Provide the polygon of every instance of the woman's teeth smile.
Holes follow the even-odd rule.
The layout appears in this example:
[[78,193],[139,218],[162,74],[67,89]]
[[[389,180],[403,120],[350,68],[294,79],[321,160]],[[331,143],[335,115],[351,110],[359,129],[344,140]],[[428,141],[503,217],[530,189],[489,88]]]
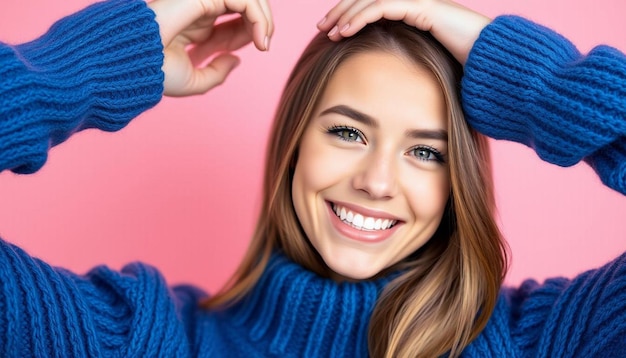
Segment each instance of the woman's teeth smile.
[[332,208],[337,217],[341,219],[345,223],[351,225],[351,226],[360,230],[384,230],[389,229],[397,223],[397,220],[383,219],[382,218],[370,217],[354,212],[339,205],[333,203]]

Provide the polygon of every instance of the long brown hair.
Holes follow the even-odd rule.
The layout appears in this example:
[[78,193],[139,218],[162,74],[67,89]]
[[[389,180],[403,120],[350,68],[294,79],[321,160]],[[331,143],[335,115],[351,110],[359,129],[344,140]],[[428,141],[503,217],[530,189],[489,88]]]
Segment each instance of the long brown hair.
[[500,286],[507,268],[506,246],[494,219],[494,201],[488,144],[487,140],[467,125],[461,108],[459,90],[462,67],[430,34],[419,31],[400,22],[381,21],[367,26],[356,35],[336,43],[331,41],[323,34],[318,34],[304,51],[289,77],[277,110],[268,146],[260,214],[251,244],[241,264],[222,290],[204,303],[204,307],[212,308],[233,303],[244,297],[260,278],[272,253],[280,249],[291,259],[306,268],[323,276],[331,276],[330,270],[309,242],[301,228],[292,204],[291,189],[294,165],[298,154],[298,145],[330,78],[341,63],[354,54],[372,51],[385,51],[399,54],[432,73],[440,84],[447,108],[449,140],[448,151],[451,180],[451,193],[444,216],[436,233],[423,247],[405,259],[376,276],[387,274],[391,270],[403,272],[388,284],[376,304],[369,326],[369,354],[374,357],[437,357],[447,353],[456,357],[485,326],[495,305]]

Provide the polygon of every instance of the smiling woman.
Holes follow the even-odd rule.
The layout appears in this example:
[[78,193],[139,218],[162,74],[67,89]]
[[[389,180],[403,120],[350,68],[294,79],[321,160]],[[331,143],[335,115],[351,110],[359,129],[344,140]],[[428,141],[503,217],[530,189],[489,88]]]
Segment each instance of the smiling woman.
[[[552,164],[569,165],[582,161],[589,163],[606,185],[626,195],[626,56],[612,47],[599,46],[583,56],[564,37],[520,17],[502,16],[492,20],[448,0],[341,0],[318,25],[322,33],[314,37],[291,73],[279,104],[269,142],[259,220],[247,255],[225,288],[213,297],[190,285],[168,287],[156,268],[137,262],[116,271],[100,265],[83,276],[50,265],[0,239],[0,356],[261,357],[359,357],[390,358],[439,357],[623,357],[626,345],[626,253],[601,267],[568,280],[527,281],[518,288],[500,287],[507,265],[506,247],[494,219],[494,199],[486,138],[481,133],[526,144]],[[49,149],[82,129],[118,130],[159,101],[163,94],[175,96],[202,93],[222,82],[239,61],[231,52],[249,42],[266,52],[274,28],[267,0],[110,0],[97,3],[58,22],[42,38],[20,45],[0,45],[0,169],[30,174],[45,163]]]
[[[376,52],[372,50],[356,54],[344,60],[331,77],[317,105],[317,109],[301,139],[293,180],[292,195],[296,213],[306,235],[324,261],[334,272],[351,279],[367,279],[404,259],[430,239],[441,222],[450,190],[448,165],[441,161],[447,152],[447,141],[417,136],[421,133],[441,133],[447,131],[447,113],[442,92],[434,76],[414,63],[410,58],[404,58],[392,52]],[[339,221],[334,211],[339,211]],[[376,230],[376,222],[381,224]]]
[[[506,268],[505,245],[493,218],[493,198],[486,139],[466,125],[459,102],[460,65],[432,36],[400,22],[382,21],[367,27],[356,36],[334,44],[322,33],[314,38],[292,71],[281,100],[270,139],[261,213],[253,240],[245,258],[226,289],[206,302],[209,308],[235,304],[252,289],[264,273],[272,255],[281,252],[308,270],[337,281],[393,279],[376,304],[355,305],[350,311],[373,312],[369,327],[369,354],[377,357],[438,356],[446,352],[457,354],[483,329],[494,306]],[[332,308],[322,306],[315,308],[332,315]],[[376,295],[364,299],[372,303]]]

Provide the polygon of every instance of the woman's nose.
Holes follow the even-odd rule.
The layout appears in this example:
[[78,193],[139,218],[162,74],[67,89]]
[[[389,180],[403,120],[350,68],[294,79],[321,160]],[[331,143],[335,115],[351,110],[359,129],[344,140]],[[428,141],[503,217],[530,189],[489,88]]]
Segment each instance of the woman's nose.
[[372,199],[389,199],[393,197],[397,194],[398,186],[398,177],[396,160],[392,155],[381,153],[372,153],[372,155],[364,158],[355,173],[352,179],[352,184],[355,189],[367,193]]

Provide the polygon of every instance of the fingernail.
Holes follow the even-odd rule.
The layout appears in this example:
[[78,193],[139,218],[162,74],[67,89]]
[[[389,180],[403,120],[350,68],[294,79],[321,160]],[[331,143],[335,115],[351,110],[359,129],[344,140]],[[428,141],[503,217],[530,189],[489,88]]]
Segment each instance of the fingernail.
[[349,23],[345,25],[344,25],[340,31],[342,33],[346,31],[350,28],[350,24]]
[[327,20],[327,18],[326,17],[322,18],[318,23],[317,26],[322,26]]
[[328,36],[332,36],[336,34],[338,31],[338,27],[336,26],[334,26],[330,31],[328,34]]
[[270,40],[268,36],[265,36],[264,41],[265,50],[268,51],[269,51]]

